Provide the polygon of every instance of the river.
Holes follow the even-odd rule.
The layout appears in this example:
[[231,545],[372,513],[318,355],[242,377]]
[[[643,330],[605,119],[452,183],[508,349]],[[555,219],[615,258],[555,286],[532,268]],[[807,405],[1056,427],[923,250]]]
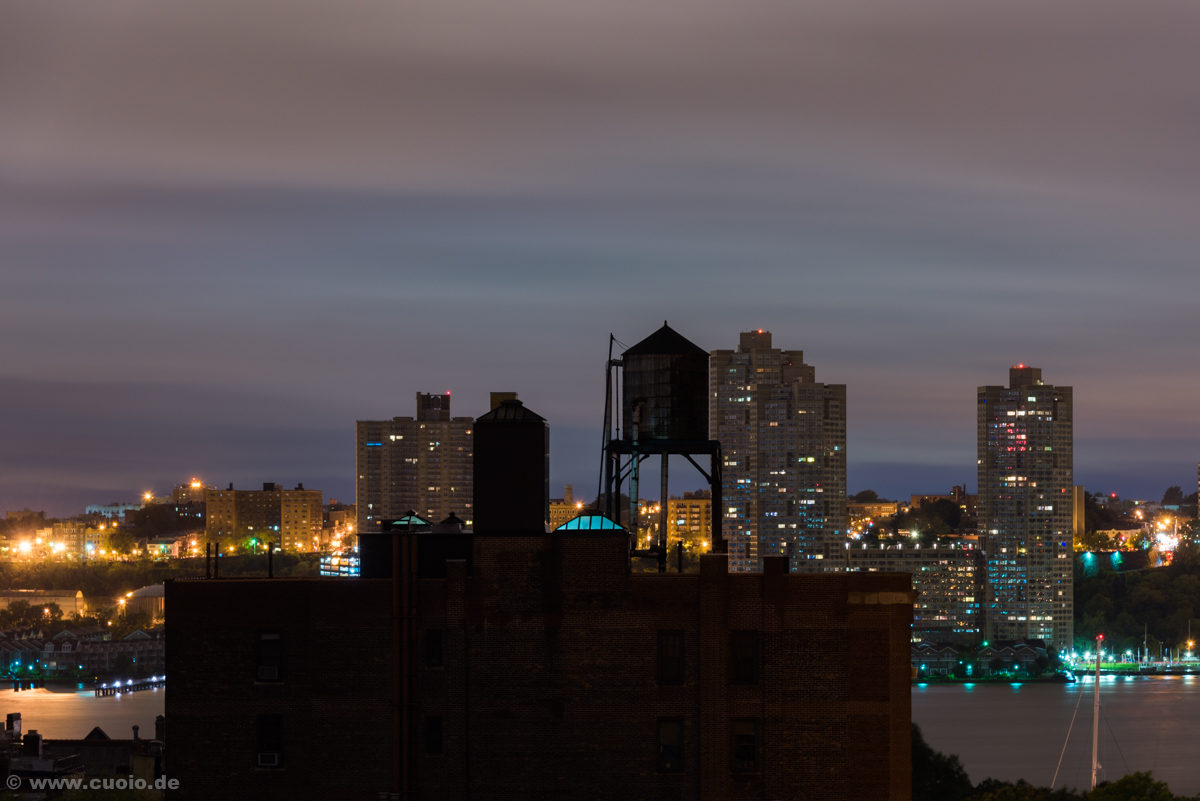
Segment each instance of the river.
[[15,692],[11,687],[0,691],[0,716],[18,712],[22,715],[22,726],[25,733],[33,729],[49,739],[77,739],[85,737],[95,726],[100,726],[111,739],[132,739],[132,725],[140,726],[139,736],[144,739],[153,739],[155,718],[165,712],[165,689],[157,688],[107,697],[96,697],[92,690],[80,690],[65,686]]
[[[928,743],[937,750],[958,755],[971,778],[976,783],[988,777],[1012,781],[1022,778],[1038,786],[1050,785],[1077,705],[1078,710],[1056,786],[1088,787],[1090,779],[1093,680],[1089,676],[1076,684],[1034,684],[914,685],[912,692],[913,720],[920,725]],[[1200,757],[1200,676],[1124,677],[1105,676],[1101,681],[1100,763],[1105,767],[1100,779],[1115,779],[1131,771],[1151,771],[1177,794],[1200,793]]]
[[[1024,779],[1036,785],[1049,786],[1078,701],[1078,710],[1057,786],[1087,787],[1089,780],[1093,686],[1090,676],[1073,685],[1033,684],[915,685],[912,690],[913,719],[921,726],[927,740],[936,750],[959,755],[973,782],[989,777],[1007,780]],[[1178,794],[1200,794],[1200,676],[1128,678],[1103,677],[1101,687],[1102,710],[1099,762],[1106,767],[1101,778],[1117,779],[1128,771],[1151,770]],[[163,714],[166,690],[161,688],[97,699],[91,690],[63,688],[0,692],[0,713],[21,712],[24,730],[35,729],[48,738],[81,738],[98,725],[113,739],[132,738],[132,725],[139,725],[142,738],[153,738],[155,716]]]

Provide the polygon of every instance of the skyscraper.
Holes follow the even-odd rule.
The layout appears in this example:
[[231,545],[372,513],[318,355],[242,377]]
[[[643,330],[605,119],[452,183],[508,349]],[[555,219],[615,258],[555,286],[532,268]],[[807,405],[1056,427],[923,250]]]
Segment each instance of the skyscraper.
[[985,611],[987,639],[1039,638],[1062,652],[1073,646],[1073,582],[1072,563],[1073,473],[1072,388],[1044,385],[1040,369],[1019,364],[1010,369],[1009,386],[979,386],[977,399],[980,529],[987,534],[987,598]]
[[845,386],[816,383],[814,368],[803,361],[803,352],[772,349],[771,333],[761,330],[741,333],[738,350],[715,350],[710,353],[710,437],[722,442],[722,528],[728,544],[730,572],[752,572],[760,570],[762,556],[792,553],[791,570],[806,572],[844,569],[844,555],[823,564],[833,549],[844,549],[847,527]]
[[377,531],[381,517],[398,517],[410,510],[433,522],[439,522],[452,513],[469,525],[472,521],[472,417],[450,417],[450,394],[436,395],[417,393],[417,418],[399,417],[383,421],[358,421],[356,441],[356,478],[357,531]]

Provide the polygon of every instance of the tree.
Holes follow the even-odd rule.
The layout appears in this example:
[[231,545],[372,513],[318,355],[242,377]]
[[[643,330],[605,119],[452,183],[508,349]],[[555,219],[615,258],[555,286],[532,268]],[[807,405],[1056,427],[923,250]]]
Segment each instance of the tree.
[[947,755],[935,750],[925,741],[918,725],[912,723],[912,801],[964,801],[972,795],[973,786],[957,755]]
[[125,675],[130,673],[132,669],[132,662],[130,657],[126,652],[121,652],[116,655],[113,664],[113,673],[117,675]]
[[1084,491],[1085,528],[1088,532],[1105,529],[1111,529],[1118,519],[1118,515],[1108,508],[1098,503],[1094,494]]
[[1154,780],[1151,772],[1137,772],[1129,774],[1114,782],[1105,782],[1098,785],[1087,797],[1089,801],[1184,801],[1172,793],[1166,783]]
[[860,503],[871,503],[880,500],[879,496],[874,490],[866,489],[850,497],[850,500]]
[[1068,801],[1087,797],[1070,789],[1051,790],[1032,786],[1022,779],[1015,783],[1005,782],[989,778],[980,783],[975,789],[975,794],[970,797],[970,801]]
[[1184,496],[1180,486],[1172,486],[1165,491],[1161,502],[1163,506],[1171,505],[1176,506],[1183,504],[1184,500]]
[[120,554],[124,554],[129,553],[134,550],[137,544],[137,538],[131,531],[114,526],[105,538],[105,549],[111,553]]

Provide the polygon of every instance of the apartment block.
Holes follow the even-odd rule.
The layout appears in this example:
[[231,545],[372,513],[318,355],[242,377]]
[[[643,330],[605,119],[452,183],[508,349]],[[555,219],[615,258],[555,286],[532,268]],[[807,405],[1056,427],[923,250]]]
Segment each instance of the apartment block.
[[909,573],[912,577],[912,587],[919,593],[914,604],[912,629],[914,642],[920,641],[977,643],[983,631],[987,568],[983,549],[972,547],[948,547],[936,545],[929,547],[896,545],[884,548],[852,545],[846,552],[846,569],[853,572]]
[[324,513],[322,492],[318,490],[306,490],[302,483],[292,490],[283,490],[280,494],[280,541],[285,550],[309,552],[318,550],[323,527]]
[[417,393],[417,416],[380,421],[358,421],[356,436],[356,486],[357,530],[361,532],[377,531],[381,519],[399,517],[411,510],[427,520],[440,521],[453,513],[469,526],[473,518],[472,473],[472,417],[450,417],[450,393],[439,395]]
[[1074,506],[1072,388],[1045,384],[1040,369],[1018,364],[1009,369],[1009,386],[984,386],[977,388],[979,528],[987,537],[987,580],[986,633],[989,640],[1038,639],[1062,651],[1073,648],[1073,561],[1072,530]]
[[710,353],[710,437],[721,441],[723,507],[720,518],[728,549],[731,572],[759,572],[763,556],[789,554],[792,569],[809,573],[841,568],[841,554],[847,531],[846,478],[846,386],[816,383],[814,367],[804,363],[802,351],[774,349],[770,332],[760,330],[741,333],[738,350],[715,350]]
[[694,492],[685,492],[682,497],[671,497],[668,501],[668,544],[672,545],[679,540],[706,549],[711,546],[711,529],[712,509],[711,492],[707,490],[699,490]]
[[231,483],[225,490],[205,489],[204,496],[206,511],[206,539],[211,542],[219,540],[239,541],[243,539],[257,537],[264,542],[277,542],[286,550],[313,551],[313,537],[319,537],[323,521],[322,493],[318,490],[307,490],[301,483],[294,490],[286,490],[280,485],[268,482],[263,484],[262,490],[236,490]]

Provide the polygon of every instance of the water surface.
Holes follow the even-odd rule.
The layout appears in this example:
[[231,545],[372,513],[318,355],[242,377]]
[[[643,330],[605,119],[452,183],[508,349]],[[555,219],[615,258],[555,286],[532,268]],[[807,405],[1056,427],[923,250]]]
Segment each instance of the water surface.
[[164,713],[165,699],[165,687],[106,697],[95,697],[93,690],[76,690],[69,687],[15,691],[10,688],[0,690],[0,721],[9,713],[20,712],[24,731],[36,730],[47,739],[79,739],[87,735],[95,726],[100,726],[112,739],[132,739],[132,725],[140,726],[139,736],[145,739],[153,739],[155,718]]
[[[915,685],[912,692],[913,720],[920,725],[928,742],[937,750],[957,754],[975,783],[989,777],[1011,781],[1023,778],[1038,786],[1050,785],[1078,702],[1078,712],[1056,786],[1088,787],[1090,779],[1093,681],[1089,677],[1075,684],[975,685]],[[1116,779],[1128,772],[1151,770],[1177,794],[1200,794],[1200,676],[1132,678],[1104,677],[1101,682],[1100,763],[1104,768],[1100,778]]]

